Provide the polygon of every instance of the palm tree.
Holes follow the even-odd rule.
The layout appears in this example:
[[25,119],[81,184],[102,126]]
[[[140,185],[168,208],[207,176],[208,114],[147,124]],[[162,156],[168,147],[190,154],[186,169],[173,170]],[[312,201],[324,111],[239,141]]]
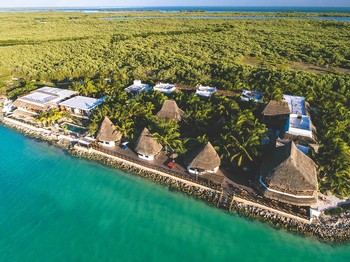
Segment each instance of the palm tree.
[[259,136],[255,135],[248,137],[247,139],[243,137],[237,138],[231,134],[227,134],[222,137],[224,143],[223,147],[226,153],[226,157],[228,157],[230,162],[236,161],[238,167],[242,166],[243,163],[249,162],[253,162],[255,158],[260,155],[256,147],[260,145],[260,140]]
[[244,110],[237,115],[232,117],[230,122],[224,127],[224,133],[221,135],[220,144],[223,145],[223,156],[230,162],[236,162],[237,166],[241,166],[245,163],[251,163],[255,160],[260,156],[260,147],[262,138],[265,136],[266,131],[266,127],[258,121],[250,111]]
[[118,131],[122,132],[123,136],[123,137],[128,138],[134,139],[134,122],[129,119],[129,122],[127,119],[123,119],[123,121],[117,121],[119,122],[117,126],[116,124],[116,127]]
[[183,153],[185,150],[183,145],[183,141],[180,138],[179,125],[173,121],[168,121],[161,119],[154,123],[156,125],[150,128],[155,131],[153,134],[155,138],[164,148],[168,154],[169,150],[177,153]]

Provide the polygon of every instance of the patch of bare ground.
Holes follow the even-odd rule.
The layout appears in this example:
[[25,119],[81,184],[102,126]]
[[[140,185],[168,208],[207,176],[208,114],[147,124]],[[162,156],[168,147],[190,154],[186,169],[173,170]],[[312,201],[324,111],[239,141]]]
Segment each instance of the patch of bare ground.
[[343,68],[339,68],[337,69],[339,73],[346,74],[350,74],[350,69]]
[[243,64],[244,64],[252,66],[263,66],[263,62],[257,58],[255,57],[250,56],[246,56],[239,59]]
[[350,74],[350,69],[342,68],[338,67],[334,67],[330,68],[317,66],[315,65],[302,62],[292,62],[291,64],[287,65],[290,69],[306,71],[312,73],[322,74],[335,73]]
[[246,56],[239,59],[240,62],[247,65],[257,67],[264,67],[275,66],[280,69],[288,69],[299,70],[304,71],[309,73],[322,74],[337,73],[346,74],[350,74],[350,69],[338,67],[330,67],[332,68],[323,67],[307,63],[301,62],[292,62],[284,64],[275,64],[264,61],[262,61],[258,58],[250,56]]

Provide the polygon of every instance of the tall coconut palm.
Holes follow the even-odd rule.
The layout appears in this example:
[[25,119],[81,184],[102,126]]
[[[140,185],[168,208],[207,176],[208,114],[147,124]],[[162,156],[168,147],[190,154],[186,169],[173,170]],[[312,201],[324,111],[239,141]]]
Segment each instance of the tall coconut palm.
[[150,128],[155,131],[153,134],[156,140],[161,144],[162,144],[166,152],[170,150],[177,153],[182,153],[186,150],[184,150],[183,142],[180,138],[179,125],[173,121],[166,121],[161,119],[156,122],[154,127]]
[[260,147],[262,138],[265,136],[266,131],[266,127],[258,121],[251,112],[246,110],[241,112],[236,116],[232,117],[230,122],[224,127],[224,132],[221,136],[221,140],[220,144],[222,145],[224,158],[226,158],[230,163],[235,162],[237,166],[241,166],[245,163],[251,163],[255,160],[260,156]]
[[121,132],[122,132],[124,138],[128,138],[133,139],[134,137],[134,122],[131,120],[123,119],[122,121],[118,121],[118,124],[116,126],[117,130]]

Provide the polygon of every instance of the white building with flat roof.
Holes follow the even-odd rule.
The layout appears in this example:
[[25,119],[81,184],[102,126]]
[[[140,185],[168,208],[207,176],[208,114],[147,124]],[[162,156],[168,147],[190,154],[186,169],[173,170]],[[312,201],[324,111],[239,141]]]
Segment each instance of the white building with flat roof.
[[160,83],[162,82],[158,83],[152,88],[156,91],[157,91],[167,94],[169,94],[175,91],[176,89],[175,85],[173,84],[165,83]]
[[21,111],[25,112],[32,115],[36,115],[41,112],[48,110],[52,108],[58,108],[59,103],[64,100],[73,96],[79,92],[63,89],[51,87],[44,86],[46,87],[39,88],[29,93],[16,99],[16,101],[12,104],[15,106]]
[[72,98],[60,103],[60,107],[62,111],[66,111],[70,113],[71,115],[86,119],[90,117],[94,109],[101,104],[102,104],[106,97],[103,97],[99,99],[81,96],[76,96]]
[[307,112],[305,104],[305,97],[287,95],[283,95],[284,100],[287,102],[289,107],[291,111],[289,118],[286,134],[294,136],[306,137],[312,139],[313,139],[313,135],[312,124],[311,119]]
[[293,114],[290,114],[289,119],[289,128],[287,132],[289,134],[297,136],[303,136],[311,138],[313,138],[312,128],[310,116]]
[[207,97],[211,97],[213,93],[217,91],[216,87],[214,87],[198,85],[197,87],[196,94],[197,95]]
[[140,94],[141,92],[145,92],[147,93],[152,90],[152,87],[147,84],[144,84],[140,81],[142,80],[134,80],[133,84],[130,86],[124,89],[127,93],[134,94]]
[[247,90],[243,90],[241,96],[241,101],[244,101],[249,102],[247,101],[262,102],[263,100],[263,94],[262,92]]
[[292,113],[292,114],[305,115],[306,115],[305,101],[305,97],[297,96],[285,95],[284,93],[283,98],[288,104]]

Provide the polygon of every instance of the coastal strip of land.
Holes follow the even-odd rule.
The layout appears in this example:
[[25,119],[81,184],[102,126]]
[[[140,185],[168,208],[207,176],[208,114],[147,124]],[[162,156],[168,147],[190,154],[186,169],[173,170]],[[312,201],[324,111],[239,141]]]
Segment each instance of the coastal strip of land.
[[111,167],[119,168],[169,187],[169,189],[180,191],[229,212],[234,212],[245,217],[256,219],[266,222],[278,228],[284,228],[290,231],[316,238],[321,241],[330,242],[344,242],[350,240],[350,228],[347,226],[350,219],[350,212],[347,211],[337,216],[331,216],[323,215],[311,221],[303,217],[291,214],[273,207],[259,203],[259,199],[255,199],[242,189],[238,189],[227,183],[220,189],[211,187],[210,185],[204,185],[157,170],[132,161],[117,157],[92,148],[88,149],[75,144],[74,142],[75,138],[43,128],[37,127],[29,123],[12,118],[0,116],[0,121],[3,125],[16,130],[28,136],[47,141],[64,149],[72,155],[100,162]]

